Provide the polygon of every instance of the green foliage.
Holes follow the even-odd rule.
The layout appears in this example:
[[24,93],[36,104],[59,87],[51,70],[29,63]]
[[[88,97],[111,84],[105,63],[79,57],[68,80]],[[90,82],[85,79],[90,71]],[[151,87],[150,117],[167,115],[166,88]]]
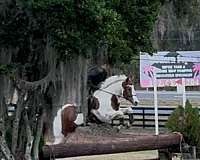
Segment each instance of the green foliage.
[[47,31],[50,35],[53,42],[53,46],[62,54],[66,54],[66,50],[68,56],[75,54],[87,54],[88,48],[95,48],[102,39],[107,43],[111,45],[114,41],[118,41],[122,40],[122,35],[126,28],[122,20],[120,15],[115,11],[111,9],[106,7],[106,3],[103,1],[96,1],[92,0],[82,1],[70,1],[60,0],[58,1],[54,0],[52,1],[35,1],[34,4],[35,13],[43,16],[43,22],[47,27]]
[[124,43],[120,43],[122,44],[120,45],[114,43],[111,47],[110,45],[111,51],[110,58],[113,63],[116,63],[117,60],[120,60],[125,63],[130,63],[133,57],[137,55],[141,51],[152,53],[154,50],[152,46],[151,40],[151,36],[153,28],[153,26],[157,18],[158,13],[162,2],[161,0],[142,0],[144,1],[138,0],[127,1],[125,0],[118,0],[114,2],[116,3],[110,2],[110,6],[120,14],[126,27],[127,27],[127,31],[123,34]]
[[3,74],[7,72],[7,69],[5,65],[0,65],[0,74]]
[[169,128],[171,131],[175,131],[183,133],[184,129],[183,130],[184,124],[184,120],[185,122],[184,115],[184,108],[182,106],[178,106],[178,108],[176,108],[174,112],[171,114],[166,125],[168,129]]
[[3,74],[9,75],[7,74],[12,74],[13,70],[13,67],[10,65],[1,65],[0,63],[0,75]]
[[129,1],[121,0],[117,10],[122,14],[123,18],[127,24],[129,33],[126,36],[130,43],[131,48],[135,51],[144,51],[148,52],[152,51],[151,41],[150,39],[152,31],[153,26],[157,17],[159,10],[161,4],[159,0],[142,0],[144,1],[138,0]]
[[166,125],[171,131],[175,131],[180,132],[182,133],[187,143],[191,145],[196,145],[200,146],[200,120],[198,108],[193,108],[189,101],[187,99],[185,109],[181,106],[178,107],[170,116]]
[[72,57],[77,54],[81,54],[87,56],[93,56],[88,54],[88,50],[94,50],[98,45],[102,41],[108,45],[109,49],[108,53],[110,63],[116,63],[117,61],[121,61],[125,63],[130,62],[132,56],[139,53],[142,50],[148,51],[153,50],[150,41],[150,35],[160,7],[160,0],[146,0],[142,1],[138,0],[129,1],[121,0],[103,0],[85,0],[87,1],[74,0],[19,0],[14,4],[12,0],[8,1],[4,0],[4,2],[0,4],[1,11],[0,22],[0,47],[9,47],[18,48],[19,50],[18,56],[14,59],[18,64],[19,60],[21,64],[31,63],[34,66],[38,65],[33,60],[42,55],[39,55],[44,52],[44,47],[47,42],[50,41],[52,46],[57,50],[58,56],[60,59]]

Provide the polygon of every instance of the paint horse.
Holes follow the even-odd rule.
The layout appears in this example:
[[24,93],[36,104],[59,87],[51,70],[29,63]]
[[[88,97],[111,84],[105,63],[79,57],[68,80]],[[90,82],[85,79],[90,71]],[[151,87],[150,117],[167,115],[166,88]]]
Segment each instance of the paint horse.
[[123,98],[131,102],[131,104],[136,106],[139,102],[138,98],[137,98],[131,76],[127,77],[124,75],[119,75],[115,76],[112,76],[106,79],[102,84],[99,90],[95,91],[92,98],[89,101],[89,120],[94,114],[95,120],[93,121],[100,122],[109,123],[111,124],[113,119],[117,117],[124,117],[124,114],[128,113],[133,112],[132,108],[131,107],[125,108],[120,108],[120,99]]
[[76,104],[67,104],[63,106],[58,110],[56,115],[53,120],[53,132],[54,140],[53,142],[48,140],[48,136],[49,128],[46,128],[48,127],[44,125],[44,131],[45,143],[48,144],[55,144],[64,143],[67,136],[74,132],[77,126],[82,124],[83,122],[83,115],[81,114],[77,114],[77,108]]

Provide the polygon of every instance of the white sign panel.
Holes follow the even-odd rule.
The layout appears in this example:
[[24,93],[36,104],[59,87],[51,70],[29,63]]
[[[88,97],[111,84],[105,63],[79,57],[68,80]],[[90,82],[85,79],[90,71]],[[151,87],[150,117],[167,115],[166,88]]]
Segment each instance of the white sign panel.
[[156,74],[158,87],[171,86],[177,86],[177,84],[182,84],[181,79],[184,78],[185,80],[185,86],[193,86],[200,85],[200,51],[177,51],[175,52],[159,52],[150,56],[149,54],[145,53],[141,53],[140,58],[140,83],[141,87],[147,88],[149,87],[153,87],[153,77],[154,73]]

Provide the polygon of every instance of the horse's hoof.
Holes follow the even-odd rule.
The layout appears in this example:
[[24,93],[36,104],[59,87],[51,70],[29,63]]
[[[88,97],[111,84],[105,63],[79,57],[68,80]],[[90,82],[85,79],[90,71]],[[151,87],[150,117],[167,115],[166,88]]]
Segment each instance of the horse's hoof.
[[131,126],[129,122],[125,124],[126,129],[130,128],[130,126]]
[[117,127],[117,132],[119,132],[122,126],[120,125],[118,126]]

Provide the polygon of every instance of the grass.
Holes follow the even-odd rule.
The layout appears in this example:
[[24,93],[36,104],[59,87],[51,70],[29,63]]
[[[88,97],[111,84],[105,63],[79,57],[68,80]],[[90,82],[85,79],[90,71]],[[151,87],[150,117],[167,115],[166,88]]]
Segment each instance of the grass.
[[158,159],[158,151],[156,150],[147,150],[149,151],[145,151],[129,152],[123,153],[111,154],[101,155],[85,156],[69,158],[57,159],[60,160],[145,160],[154,159]]

